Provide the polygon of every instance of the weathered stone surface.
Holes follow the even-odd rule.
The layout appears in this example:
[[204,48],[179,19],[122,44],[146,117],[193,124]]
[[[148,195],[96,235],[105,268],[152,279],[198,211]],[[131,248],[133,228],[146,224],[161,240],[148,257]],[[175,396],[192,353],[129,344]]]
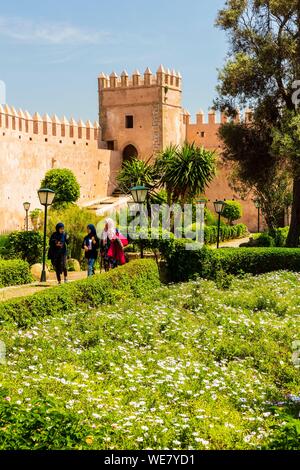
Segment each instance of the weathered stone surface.
[[80,264],[78,260],[70,258],[67,263],[68,270],[72,272],[80,272],[81,270]]
[[[38,264],[34,264],[31,268],[31,273],[33,276],[35,280],[40,281],[42,270],[42,264],[36,263]],[[47,281],[49,278],[49,271],[47,267],[46,268],[46,273]]]

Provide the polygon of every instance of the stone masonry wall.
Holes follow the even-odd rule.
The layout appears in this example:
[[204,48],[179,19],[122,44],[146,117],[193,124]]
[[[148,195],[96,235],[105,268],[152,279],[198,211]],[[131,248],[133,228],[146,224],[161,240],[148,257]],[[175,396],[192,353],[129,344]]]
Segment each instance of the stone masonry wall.
[[115,176],[121,165],[120,153],[100,148],[103,144],[99,139],[99,125],[65,120],[59,121],[57,117],[50,118],[46,115],[42,118],[37,114],[32,117],[27,113],[17,112],[12,108],[6,107],[0,109],[0,232],[24,228],[24,216],[23,201],[31,201],[31,210],[40,206],[37,194],[42,179],[47,171],[52,168],[69,168],[75,173],[81,188],[81,197],[79,203],[111,195],[115,187]]

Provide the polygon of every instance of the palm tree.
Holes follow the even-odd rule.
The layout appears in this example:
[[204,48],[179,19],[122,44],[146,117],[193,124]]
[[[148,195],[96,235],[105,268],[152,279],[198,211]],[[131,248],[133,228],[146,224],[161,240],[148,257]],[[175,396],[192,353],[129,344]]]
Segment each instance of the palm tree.
[[120,171],[117,176],[117,180],[120,188],[124,193],[129,194],[130,190],[133,186],[145,186],[152,190],[156,187],[159,178],[153,165],[151,165],[150,160],[144,161],[137,158],[132,159],[124,162],[122,167]]
[[172,188],[173,190],[172,184],[167,181],[165,177],[166,173],[171,166],[175,159],[178,151],[178,145],[171,145],[166,147],[164,151],[159,154],[156,160],[155,165],[155,169],[160,181],[161,186],[164,186],[167,194],[167,202],[169,206],[172,204]]
[[206,187],[214,178],[216,169],[215,152],[208,151],[202,147],[198,147],[194,144],[185,143],[182,147],[169,147],[159,156],[155,166],[157,171],[160,175],[160,184],[164,185],[169,194],[172,202],[179,202],[183,205],[190,199],[194,198],[204,192]]

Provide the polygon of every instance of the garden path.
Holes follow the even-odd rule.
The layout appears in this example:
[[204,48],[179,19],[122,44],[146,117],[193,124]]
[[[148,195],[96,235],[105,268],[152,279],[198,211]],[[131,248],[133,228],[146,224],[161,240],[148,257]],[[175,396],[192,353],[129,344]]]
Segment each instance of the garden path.
[[[17,286],[13,286],[2,288],[0,290],[0,302],[15,298],[28,296],[36,293],[48,288],[56,286],[57,284],[55,277],[55,273],[50,273],[50,279],[44,284],[36,282],[32,284]],[[69,281],[71,282],[82,279],[86,278],[86,271],[82,272],[69,272]]]
[[[225,242],[221,242],[220,245],[220,247],[225,248],[237,248],[243,243],[248,243],[250,238],[248,237],[244,238],[243,238],[231,240]],[[212,248],[216,248],[216,245],[211,245],[210,247]]]

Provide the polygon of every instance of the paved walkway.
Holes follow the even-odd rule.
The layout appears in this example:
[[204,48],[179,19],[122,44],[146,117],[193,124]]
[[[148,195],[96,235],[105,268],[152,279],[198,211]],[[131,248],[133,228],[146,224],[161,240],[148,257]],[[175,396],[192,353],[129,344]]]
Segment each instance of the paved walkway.
[[[31,284],[19,286],[14,286],[2,288],[0,290],[0,302],[15,298],[28,296],[49,288],[57,286],[57,282],[56,280],[55,273],[50,272],[50,279],[44,284],[37,282]],[[73,282],[81,279],[85,279],[87,275],[86,271],[82,272],[70,272],[68,278],[70,282]]]
[[[220,247],[224,248],[227,247],[233,248],[237,248],[243,243],[248,243],[250,238],[251,237],[247,237],[245,238],[230,240],[225,242],[221,242],[220,245]],[[216,245],[212,245],[213,248],[216,248]]]

